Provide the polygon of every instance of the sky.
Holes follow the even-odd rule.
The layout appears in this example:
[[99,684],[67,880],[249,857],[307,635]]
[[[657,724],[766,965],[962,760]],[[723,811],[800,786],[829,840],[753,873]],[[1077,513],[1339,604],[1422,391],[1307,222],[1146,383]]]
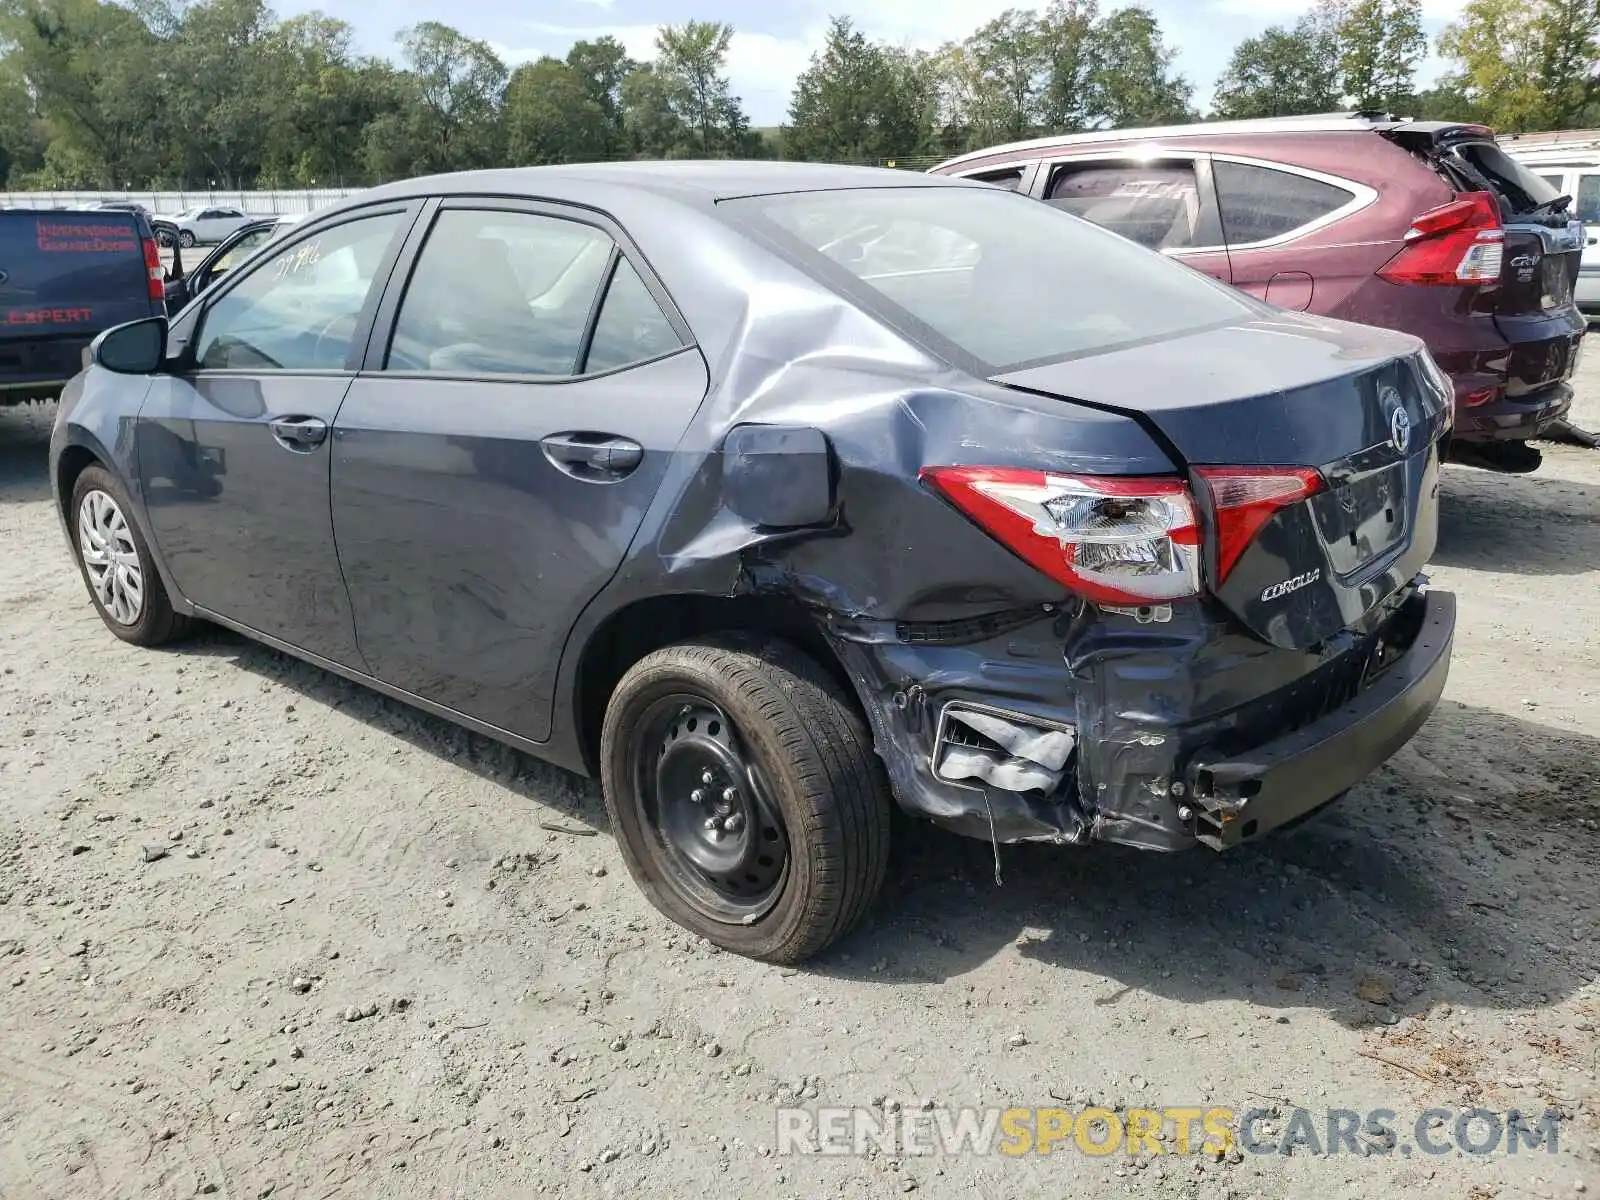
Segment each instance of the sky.
[[[402,27],[423,20],[442,20],[470,36],[489,42],[512,67],[545,54],[561,57],[574,41],[612,34],[638,59],[651,58],[656,27],[693,19],[725,21],[735,28],[728,65],[732,88],[755,126],[783,124],[794,82],[820,43],[830,13],[848,13],[865,34],[925,50],[962,37],[1009,7],[1033,7],[1027,0],[856,0],[847,6],[838,0],[571,0],[456,0],[444,9],[426,0],[315,0],[279,4],[283,16],[317,7],[354,25],[360,50],[392,56],[394,34]],[[1178,50],[1177,68],[1194,83],[1196,101],[1203,106],[1234,45],[1273,24],[1291,22],[1309,6],[1307,0],[1144,0],[1159,16],[1168,44]],[[1425,27],[1431,42],[1443,26],[1458,14],[1465,0],[1423,0]],[[1422,71],[1425,82],[1438,70],[1430,61]],[[1102,0],[1104,9],[1118,7],[1118,0]]]

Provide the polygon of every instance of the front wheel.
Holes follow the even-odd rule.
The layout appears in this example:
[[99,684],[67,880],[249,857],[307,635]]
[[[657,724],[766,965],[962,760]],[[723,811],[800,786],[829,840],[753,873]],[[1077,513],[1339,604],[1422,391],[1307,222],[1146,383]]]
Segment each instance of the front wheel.
[[187,632],[190,620],[173,609],[144,537],[131,518],[131,507],[120,485],[103,466],[87,467],[75,481],[71,502],[71,522],[77,558],[95,608],[105,625],[120,639],[140,646],[155,646],[175,640]]
[[187,230],[182,230],[178,236],[178,242],[181,247],[187,249],[193,248],[197,243],[196,235],[192,232]]
[[728,950],[763,961],[794,964],[818,952],[857,925],[877,895],[887,868],[891,806],[887,786],[863,720],[816,662],[781,640],[727,637],[682,643],[655,652],[638,661],[619,682],[605,713],[600,753],[606,808],[630,873],[656,907],[675,922]]

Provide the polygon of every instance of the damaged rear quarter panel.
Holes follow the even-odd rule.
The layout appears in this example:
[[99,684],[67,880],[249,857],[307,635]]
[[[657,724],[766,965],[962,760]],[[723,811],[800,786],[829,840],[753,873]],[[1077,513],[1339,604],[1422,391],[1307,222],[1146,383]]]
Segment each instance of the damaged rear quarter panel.
[[[1172,621],[1150,624],[1088,608],[1007,550],[918,480],[924,466],[973,464],[1101,474],[1168,475],[1177,467],[1134,419],[994,385],[936,360],[811,277],[715,223],[688,238],[677,228],[633,230],[670,289],[676,277],[708,281],[677,299],[709,367],[710,390],[672,462],[620,571],[577,624],[562,670],[568,711],[576,713],[580,652],[607,618],[638,602],[663,596],[773,596],[796,602],[813,615],[858,693],[900,805],[964,833],[997,840],[1075,840],[1089,834],[1156,847],[1189,844],[1168,791],[1177,754],[1170,727],[1246,697],[1229,697],[1231,668],[1248,659],[1269,663],[1268,672],[1249,671],[1251,696],[1307,670],[1304,658],[1222,630],[1197,602],[1175,606]],[[1076,728],[1077,754],[1053,792],[1016,792],[935,777],[931,760],[940,714],[946,701],[969,702]],[[731,431],[751,424],[820,431],[829,452],[800,455],[809,466],[767,455],[723,452]],[[832,500],[826,519],[797,527],[760,524],[750,513],[805,511],[821,493]],[[564,732],[567,763],[582,763],[575,717]]]

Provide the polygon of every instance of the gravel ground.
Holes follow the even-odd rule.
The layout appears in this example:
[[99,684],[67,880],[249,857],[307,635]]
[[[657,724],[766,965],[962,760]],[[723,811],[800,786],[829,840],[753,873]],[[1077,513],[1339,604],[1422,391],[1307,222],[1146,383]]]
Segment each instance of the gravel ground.
[[[0,410],[0,1115],[0,1197],[663,1195],[1069,1197],[1131,1194],[1188,1197],[1563,1197],[1600,1190],[1600,956],[1595,945],[1600,857],[1600,453],[1556,446],[1531,478],[1449,469],[1435,582],[1460,594],[1458,642],[1445,702],[1412,744],[1328,817],[1229,857],[1010,848],[996,889],[987,846],[922,829],[903,836],[876,920],[804,971],[778,970],[713,951],[656,916],[620,868],[595,786],[217,630],[174,652],[143,652],[114,641],[93,615],[46,498],[45,449],[52,407]],[[781,1156],[773,1153],[776,1105],[1077,1105],[1263,1105],[1281,1128],[1293,1107],[1397,1110],[1403,1125],[1430,1106],[1560,1111],[1559,1154],[1424,1157],[1382,1153],[1272,1156]],[[1600,356],[1584,370],[1584,423],[1600,428]]]

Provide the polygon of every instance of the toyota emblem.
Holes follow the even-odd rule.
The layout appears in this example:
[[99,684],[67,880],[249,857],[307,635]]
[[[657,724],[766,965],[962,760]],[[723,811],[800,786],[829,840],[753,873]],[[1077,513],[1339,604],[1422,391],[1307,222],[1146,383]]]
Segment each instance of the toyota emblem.
[[1403,408],[1395,407],[1390,419],[1390,441],[1397,453],[1403,456],[1407,451],[1409,445],[1411,426],[1410,420]]

